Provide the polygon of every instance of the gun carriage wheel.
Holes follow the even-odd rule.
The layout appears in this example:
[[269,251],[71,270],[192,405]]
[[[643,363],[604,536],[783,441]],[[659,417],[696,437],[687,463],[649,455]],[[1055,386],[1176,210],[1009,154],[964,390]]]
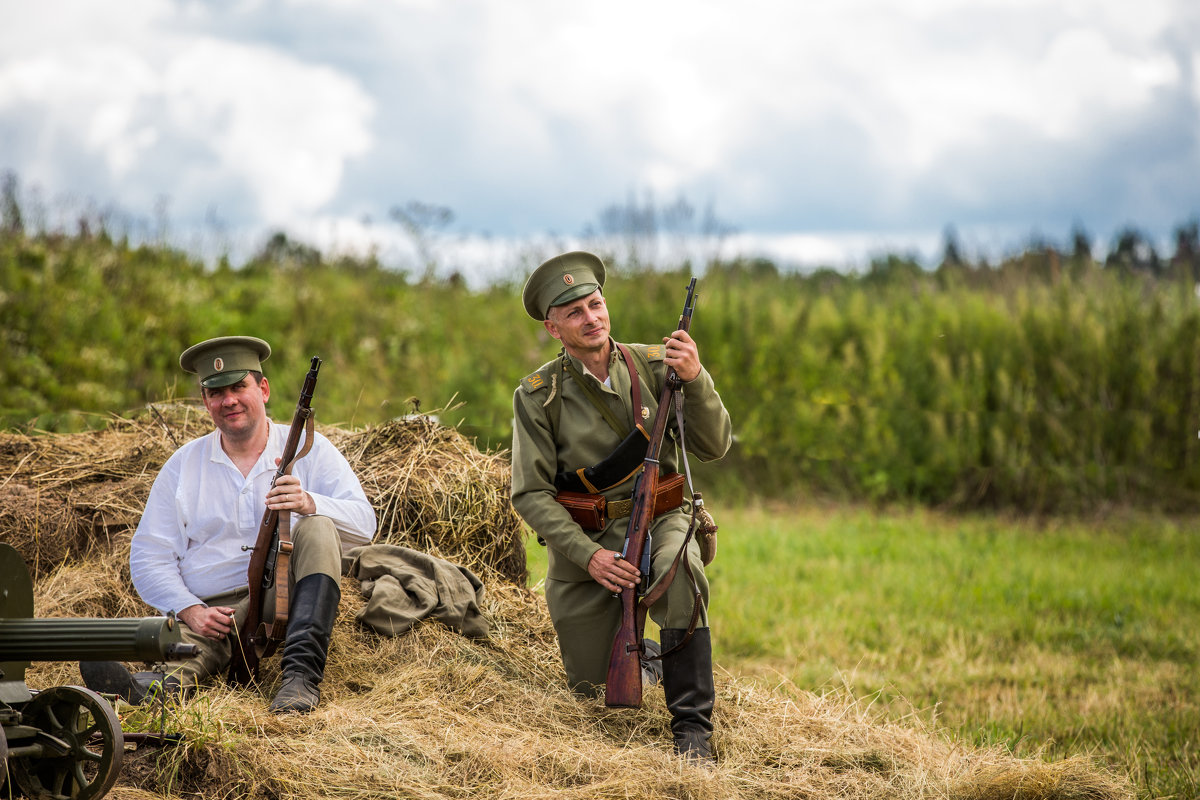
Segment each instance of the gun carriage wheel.
[[104,698],[88,689],[72,686],[58,686],[39,692],[22,710],[23,723],[38,729],[37,741],[41,754],[14,755],[10,764],[10,776],[18,789],[29,797],[48,797],[57,800],[92,800],[103,796],[117,780],[123,758],[124,740],[119,721],[112,707]]
[[7,789],[8,769],[8,752],[7,737],[3,730],[0,730],[0,797],[9,797],[13,793]]

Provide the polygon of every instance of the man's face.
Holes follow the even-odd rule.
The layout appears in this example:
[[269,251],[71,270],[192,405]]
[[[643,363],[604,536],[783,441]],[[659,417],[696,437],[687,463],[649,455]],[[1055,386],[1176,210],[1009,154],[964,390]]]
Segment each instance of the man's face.
[[598,289],[591,294],[567,304],[550,308],[543,326],[555,338],[560,340],[569,353],[573,355],[601,350],[608,344],[610,333],[610,324],[605,298]]
[[270,395],[269,385],[265,376],[257,383],[251,374],[234,384],[214,389],[202,389],[203,401],[215,424],[225,437],[231,440],[246,440],[252,438],[266,419],[265,405]]

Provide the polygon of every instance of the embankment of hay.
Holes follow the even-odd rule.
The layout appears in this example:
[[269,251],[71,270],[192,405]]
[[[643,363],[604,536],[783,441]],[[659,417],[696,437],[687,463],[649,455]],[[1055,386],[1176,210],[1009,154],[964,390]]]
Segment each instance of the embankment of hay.
[[[673,756],[661,688],[648,688],[641,711],[607,710],[600,701],[580,700],[567,692],[555,638],[542,597],[514,581],[518,527],[507,503],[504,460],[462,450],[459,440],[445,441],[406,429],[385,428],[372,437],[347,432],[336,440],[360,470],[366,464],[386,475],[367,489],[379,508],[383,534],[428,538],[426,548],[471,565],[488,584],[483,610],[493,630],[488,641],[469,640],[432,621],[394,639],[358,627],[354,617],[364,602],[356,582],[346,578],[319,710],[308,716],[274,716],[265,709],[279,681],[277,658],[265,662],[259,686],[235,689],[218,682],[181,705],[161,709],[118,706],[124,729],[183,733],[182,747],[142,747],[129,754],[112,798],[371,798],[774,798],[947,798],[955,800],[1122,800],[1133,797],[1128,782],[1086,759],[1051,762],[953,743],[914,719],[889,723],[845,696],[816,695],[785,684],[773,689],[718,671],[715,745],[720,762],[714,770],[688,766]],[[37,616],[123,616],[150,613],[130,588],[127,565],[130,530],[156,466],[172,450],[179,427],[163,415],[157,429],[143,422],[85,436],[0,441],[0,452],[20,460],[19,470],[0,467],[0,483],[22,485],[42,498],[33,532],[0,518],[0,538],[12,542],[40,567],[34,593]],[[80,683],[75,663],[38,663],[26,675],[31,688]],[[486,474],[493,480],[482,496],[463,491],[461,499],[420,499]],[[435,485],[411,460],[437,462]],[[53,496],[64,507],[46,516],[44,500]],[[115,484],[89,495],[85,486]]]

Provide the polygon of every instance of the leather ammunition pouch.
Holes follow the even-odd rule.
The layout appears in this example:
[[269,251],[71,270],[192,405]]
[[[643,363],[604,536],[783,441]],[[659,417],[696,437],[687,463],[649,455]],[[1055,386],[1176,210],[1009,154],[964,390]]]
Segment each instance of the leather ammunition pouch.
[[[568,510],[573,520],[585,530],[594,532],[603,530],[609,521],[629,516],[632,512],[633,498],[609,501],[604,495],[570,491],[559,491],[555,499]],[[678,473],[669,473],[660,479],[654,499],[653,518],[678,508],[683,504],[685,477]]]

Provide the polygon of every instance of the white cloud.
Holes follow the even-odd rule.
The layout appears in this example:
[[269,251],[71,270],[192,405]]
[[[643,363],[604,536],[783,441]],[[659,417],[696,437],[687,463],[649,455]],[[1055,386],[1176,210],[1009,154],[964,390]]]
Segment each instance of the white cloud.
[[223,169],[242,176],[257,198],[260,213],[270,223],[315,210],[330,199],[339,187],[345,160],[366,154],[373,140],[367,125],[375,105],[352,80],[326,67],[306,65],[268,48],[246,46],[204,38],[190,44],[166,65],[163,87],[167,115],[178,131],[205,143]]
[[[57,157],[73,149],[105,166],[107,174],[99,179],[117,195],[126,194],[124,180],[155,181],[148,194],[183,191],[179,206],[204,208],[229,198],[195,196],[217,187],[248,193],[262,223],[278,222],[315,210],[332,198],[340,186],[345,162],[368,152],[373,140],[370,125],[375,103],[352,78],[324,65],[308,64],[267,44],[228,42],[171,28],[192,14],[186,6],[143,3],[129,8],[134,15],[122,37],[88,39],[88,24],[102,30],[112,24],[84,8],[81,27],[64,24],[64,34],[42,52],[30,51],[28,41],[0,59],[0,114],[18,114],[4,125],[25,128],[32,140],[23,163],[11,164],[29,179],[57,183],[73,180],[71,175],[58,175]],[[152,174],[136,168],[143,163],[171,169]],[[28,21],[34,28],[44,28],[37,16]]]
[[[496,3],[482,0],[445,4],[424,0],[253,0],[212,5],[181,0],[132,0],[115,7],[83,0],[41,4],[0,0],[0,71],[0,166],[59,190],[83,189],[144,210],[150,197],[170,193],[173,211],[195,220],[217,205],[237,228],[385,216],[387,207],[410,198],[451,205],[461,221],[510,236],[582,227],[602,206],[648,188],[665,201],[680,192],[739,226],[775,230],[782,246],[812,255],[829,252],[871,226],[938,232],[965,209],[1004,224],[1026,224],[1019,209],[1027,201],[1031,216],[1092,196],[1116,219],[1149,191],[1179,219],[1197,211],[1199,189],[1158,179],[1172,172],[1195,175],[1200,26],[1191,0],[843,0],[837,3],[696,0]],[[1020,186],[1023,177],[1044,175],[1041,186]]]

